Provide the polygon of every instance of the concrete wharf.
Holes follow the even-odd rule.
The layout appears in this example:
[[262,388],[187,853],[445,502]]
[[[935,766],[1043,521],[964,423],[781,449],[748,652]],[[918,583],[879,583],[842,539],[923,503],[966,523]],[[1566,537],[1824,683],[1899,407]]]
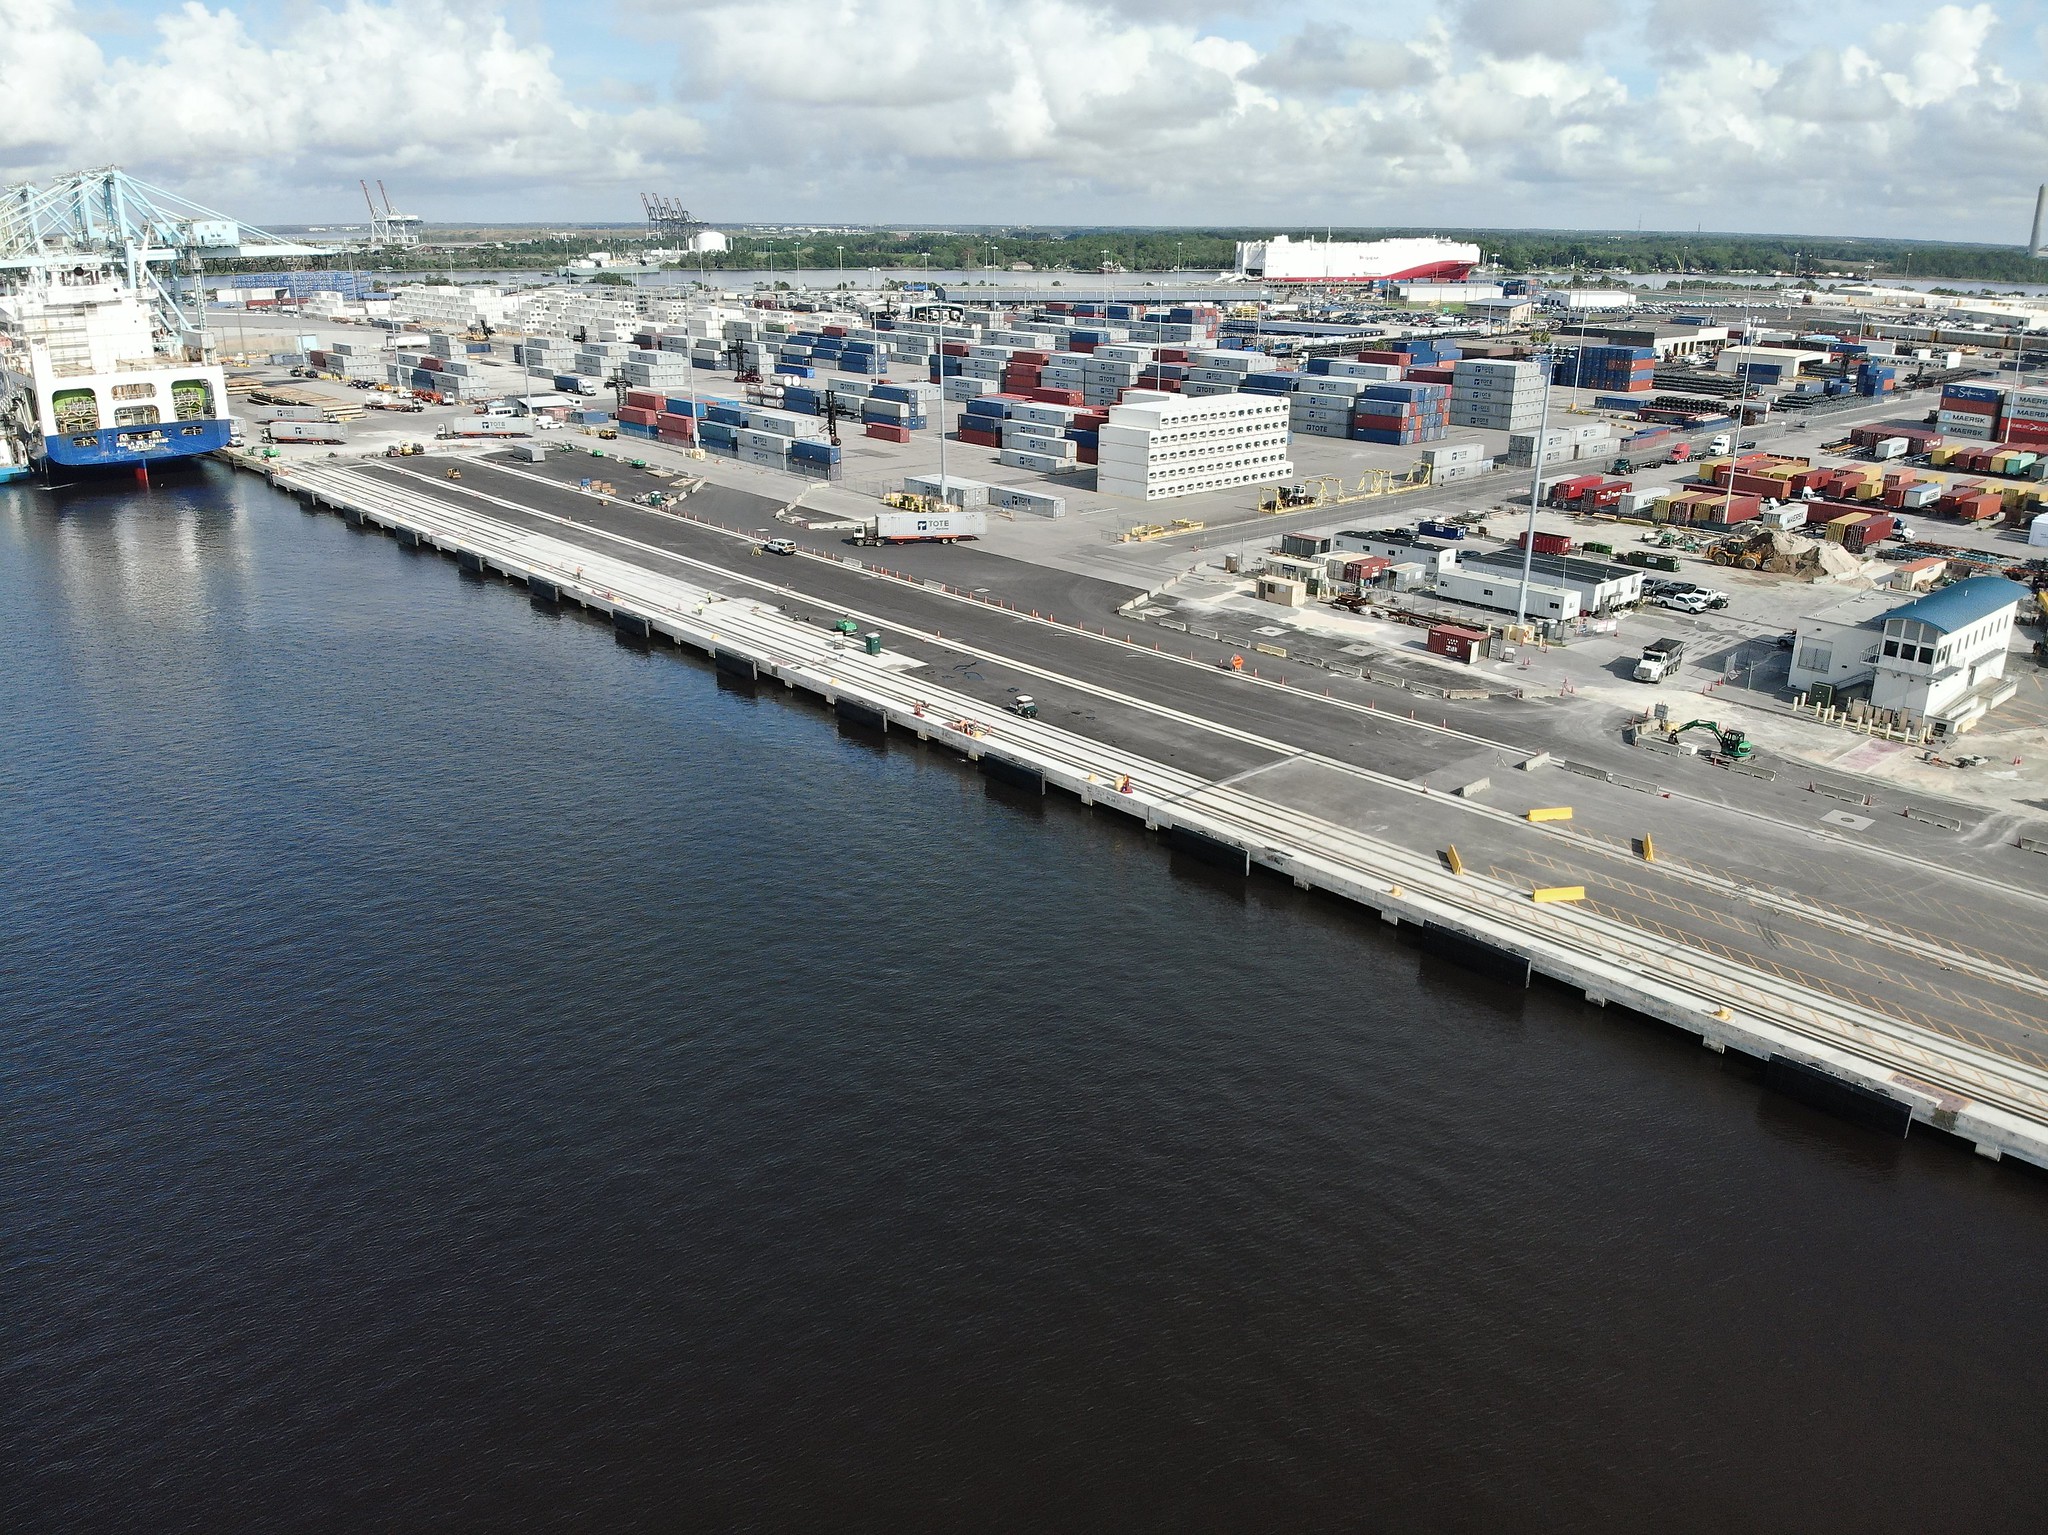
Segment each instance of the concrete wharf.
[[[463,460],[459,483],[434,459],[269,470],[278,487],[415,546],[523,584],[536,601],[569,603],[606,616],[622,638],[696,650],[722,672],[817,699],[852,727],[910,734],[1026,794],[1056,789],[1159,834],[1180,854],[1244,877],[1257,867],[1356,904],[1459,963],[1521,985],[1538,974],[1765,1064],[1766,1082],[1898,1135],[1917,1122],[1963,1138],[1983,1154],[2048,1166],[2048,972],[2035,965],[2048,907],[2030,856],[1972,827],[1965,848],[1931,857],[1915,842],[1855,849],[1764,809],[1745,811],[1741,870],[1648,849],[1621,829],[1656,821],[1659,847],[1727,847],[1732,807],[1557,771],[1551,752],[1473,718],[1400,719],[1399,710],[1266,677],[1222,676],[1204,655],[1171,656],[1115,627],[1114,606],[1073,587],[1066,621],[940,579],[879,571],[823,549],[763,563],[756,528],[722,527],[593,495],[537,467]],[[826,625],[842,615],[888,636],[882,655]],[[1040,698],[1040,718],[1017,718],[1002,703],[1020,690]],[[1530,822],[1531,808],[1576,803],[1574,821]],[[1583,899],[1546,903],[1537,892],[1575,886]]]

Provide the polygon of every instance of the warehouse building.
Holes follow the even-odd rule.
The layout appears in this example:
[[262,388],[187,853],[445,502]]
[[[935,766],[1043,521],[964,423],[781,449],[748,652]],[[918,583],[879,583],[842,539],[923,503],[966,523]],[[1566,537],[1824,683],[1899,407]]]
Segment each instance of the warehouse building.
[[1799,619],[1788,681],[1795,692],[1810,695],[1824,688],[1838,704],[1845,694],[1866,695],[1871,708],[1888,712],[1909,728],[1929,727],[1937,734],[1954,734],[1968,729],[2017,690],[2017,682],[2003,676],[2018,606],[2030,596],[2025,586],[2002,577],[1980,575],[1899,604],[1893,592],[1858,593]]
[[1495,574],[1479,566],[1470,571],[1457,569],[1438,575],[1435,590],[1440,597],[1512,615],[1521,610],[1531,621],[1568,622],[1579,617],[1584,610],[1579,594],[1570,588],[1549,584],[1541,576],[1532,576],[1524,604],[1519,568],[1512,577]]
[[[1574,557],[1538,553],[1528,557],[1532,579],[1573,592],[1579,598],[1580,612],[1599,614],[1641,602],[1646,573],[1639,568]],[[1463,572],[1495,579],[1505,576],[1519,583],[1525,556],[1519,548],[1499,551],[1464,553],[1458,563]]]

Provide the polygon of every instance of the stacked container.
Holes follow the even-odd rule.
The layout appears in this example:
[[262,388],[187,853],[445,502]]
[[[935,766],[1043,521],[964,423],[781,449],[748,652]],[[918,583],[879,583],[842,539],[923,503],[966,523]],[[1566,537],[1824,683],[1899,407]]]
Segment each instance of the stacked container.
[[1950,384],[1943,387],[1936,424],[1946,438],[1979,441],[1998,441],[1998,426],[2007,391],[1997,386]]
[[1655,355],[1653,349],[1605,345],[1580,347],[1576,358],[1560,358],[1554,366],[1553,382],[1612,394],[1629,395],[1650,392],[1654,386]]
[[2048,388],[2016,388],[2007,395],[2002,422],[2002,440],[2037,452],[2048,452]]
[[1440,383],[1410,382],[1366,384],[1356,398],[1347,435],[1355,441],[1405,445],[1439,440],[1446,434],[1450,418],[1451,388]]
[[1543,381],[1536,362],[1493,359],[1463,359],[1455,365],[1449,415],[1451,425],[1513,432],[1526,431],[1541,424]]

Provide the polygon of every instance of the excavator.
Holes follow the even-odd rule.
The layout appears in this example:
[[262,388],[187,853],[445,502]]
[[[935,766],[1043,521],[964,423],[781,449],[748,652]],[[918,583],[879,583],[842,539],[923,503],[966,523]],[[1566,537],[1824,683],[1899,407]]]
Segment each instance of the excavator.
[[1713,721],[1694,720],[1670,729],[1666,739],[1675,742],[1679,736],[1688,731],[1705,730],[1712,734],[1716,741],[1716,755],[1737,761],[1746,760],[1754,754],[1754,746],[1743,731],[1735,727],[1723,728]]

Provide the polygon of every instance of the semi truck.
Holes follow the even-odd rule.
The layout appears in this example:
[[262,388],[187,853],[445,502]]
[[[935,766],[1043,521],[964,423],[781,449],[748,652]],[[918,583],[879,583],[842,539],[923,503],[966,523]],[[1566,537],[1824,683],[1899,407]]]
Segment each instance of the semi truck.
[[884,511],[867,523],[853,541],[856,545],[870,546],[922,542],[951,542],[982,537],[986,530],[986,512],[953,509],[946,511]]
[[339,424],[317,421],[276,420],[267,424],[269,439],[273,442],[291,442],[340,444],[346,441],[344,430]]
[[1662,681],[1676,669],[1684,653],[1684,642],[1678,638],[1666,637],[1648,642],[1633,670],[1635,680],[1654,683]]

